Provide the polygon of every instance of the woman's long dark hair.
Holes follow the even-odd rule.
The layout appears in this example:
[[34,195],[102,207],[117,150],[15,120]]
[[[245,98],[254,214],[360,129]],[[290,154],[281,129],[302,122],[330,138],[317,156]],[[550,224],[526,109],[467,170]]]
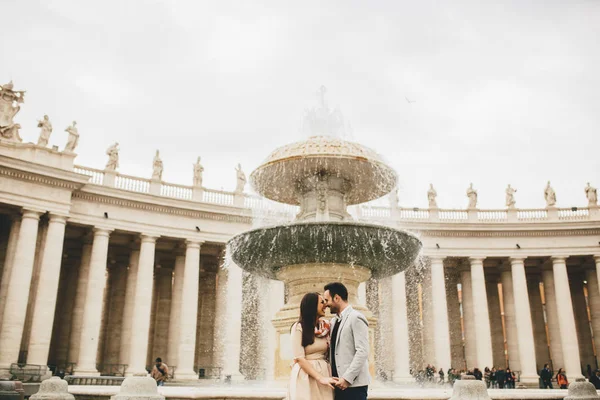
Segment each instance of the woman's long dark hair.
[[302,346],[305,347],[314,343],[315,337],[315,330],[317,318],[317,311],[320,294],[318,293],[306,293],[302,299],[300,305],[300,313],[299,322],[302,328]]

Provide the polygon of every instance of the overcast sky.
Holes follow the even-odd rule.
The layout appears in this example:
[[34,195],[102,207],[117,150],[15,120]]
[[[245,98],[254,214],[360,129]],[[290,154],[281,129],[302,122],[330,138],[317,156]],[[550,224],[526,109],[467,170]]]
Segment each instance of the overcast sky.
[[587,181],[600,187],[600,1],[523,1],[484,2],[380,1],[121,1],[49,1],[4,0],[0,4],[2,19],[0,82],[14,81],[16,90],[27,90],[26,101],[17,117],[24,141],[37,141],[37,120],[47,113],[55,129],[49,142],[63,147],[68,135],[63,130],[76,119],[81,137],[76,163],[102,169],[106,162],[105,149],[116,140],[121,144],[120,173],[151,177],[153,152],[160,148],[166,181],[191,185],[193,161],[202,155],[205,187],[234,190],[236,164],[240,162],[248,175],[275,147],[302,139],[301,126],[304,110],[314,105],[318,86],[326,85],[328,104],[339,107],[353,128],[353,139],[380,152],[399,173],[401,205],[427,206],[426,192],[430,182],[437,188],[439,207],[466,207],[465,191],[471,181],[479,193],[480,207],[504,208],[504,191],[508,183],[517,188],[517,207],[544,207],[543,188],[550,179],[560,206],[588,205],[583,189]]

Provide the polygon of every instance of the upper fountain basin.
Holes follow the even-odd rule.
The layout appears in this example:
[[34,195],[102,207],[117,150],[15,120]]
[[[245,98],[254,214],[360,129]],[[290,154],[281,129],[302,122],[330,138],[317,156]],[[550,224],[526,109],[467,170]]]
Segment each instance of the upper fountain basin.
[[413,234],[388,227],[352,222],[308,222],[255,229],[235,236],[228,243],[230,253],[234,262],[246,271],[275,280],[277,272],[284,266],[303,264],[320,264],[329,263],[361,266],[370,269],[372,277],[379,278],[393,275],[406,269],[414,263],[422,247],[421,241]]
[[380,197],[390,192],[397,185],[397,177],[395,171],[385,163],[375,151],[367,147],[335,137],[325,136],[313,136],[307,140],[283,146],[272,152],[267,158],[250,176],[252,187],[259,193],[272,200],[289,204],[298,205],[302,196],[300,186],[306,178],[322,175],[341,177],[345,182],[344,189],[346,204],[350,205],[363,203]]

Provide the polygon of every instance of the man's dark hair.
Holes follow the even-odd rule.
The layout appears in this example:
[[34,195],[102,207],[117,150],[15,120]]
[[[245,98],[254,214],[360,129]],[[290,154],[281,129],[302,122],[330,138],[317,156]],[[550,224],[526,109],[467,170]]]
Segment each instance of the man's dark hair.
[[348,299],[348,291],[346,287],[342,283],[338,282],[328,283],[324,288],[324,292],[325,291],[329,290],[332,300],[336,294],[340,296],[340,297],[343,301],[347,301]]
[[156,358],[155,362],[162,362],[162,360],[159,356],[158,358]]

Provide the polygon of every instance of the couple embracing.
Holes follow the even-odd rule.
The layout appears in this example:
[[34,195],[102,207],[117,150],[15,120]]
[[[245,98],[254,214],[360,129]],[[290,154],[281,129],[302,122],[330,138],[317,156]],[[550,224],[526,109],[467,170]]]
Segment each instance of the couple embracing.
[[[291,327],[291,338],[294,361],[291,374],[288,396],[288,400],[340,400],[367,399],[367,392],[370,379],[368,363],[369,353],[368,323],[365,317],[348,303],[348,290],[342,283],[335,282],[325,285],[323,294],[315,293],[307,293],[300,302],[300,320]],[[327,307],[335,316],[330,322],[324,318]]]

